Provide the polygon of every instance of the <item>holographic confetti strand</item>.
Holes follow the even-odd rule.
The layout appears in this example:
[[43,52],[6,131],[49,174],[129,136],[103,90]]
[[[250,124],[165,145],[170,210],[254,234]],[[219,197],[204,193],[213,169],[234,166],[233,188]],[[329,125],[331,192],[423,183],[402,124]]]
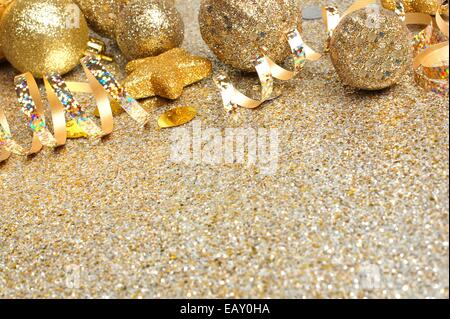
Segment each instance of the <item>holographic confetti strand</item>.
[[[436,13],[436,28],[433,21],[428,22],[424,17],[427,14],[413,13],[406,14],[406,19],[408,24],[428,24],[426,28],[416,35],[413,43],[415,58],[413,65],[414,71],[414,77],[417,84],[424,89],[435,93],[442,96],[449,96],[449,84],[448,80],[449,74],[449,65],[448,48],[449,44],[448,37],[448,22],[443,19],[440,13],[441,8],[448,10],[448,1],[442,1]],[[439,31],[442,36],[437,36]],[[439,37],[446,39],[444,42]]]
[[[33,131],[33,138],[31,147],[28,151],[14,141],[4,113],[0,108],[0,162],[8,159],[11,153],[25,156],[39,152],[43,145],[54,148],[65,144],[67,137],[67,130],[66,125],[68,121],[76,124],[91,137],[100,137],[111,133],[113,129],[113,124],[111,106],[109,102],[108,95],[118,102],[125,111],[143,127],[150,119],[149,115],[134,98],[130,96],[114,77],[96,58],[86,57],[81,61],[84,65],[84,69],[90,81],[89,83],[73,82],[67,84],[59,74],[48,74],[44,79],[52,115],[55,134],[51,133],[47,126],[38,87],[31,73],[26,73],[15,77],[15,87],[21,110],[26,116],[28,120],[28,127]],[[101,130],[87,115],[84,109],[71,92],[71,90],[75,92],[94,93],[99,109],[103,109],[102,126]]]
[[127,93],[124,87],[120,85],[112,74],[102,65],[98,59],[90,56],[87,56],[80,61],[85,66],[86,70],[92,74],[110,96],[121,105],[124,110],[135,120],[139,123],[140,126],[145,126],[150,119],[149,115],[131,95]]
[[20,75],[15,78],[15,88],[19,103],[21,106],[21,110],[24,115],[28,118],[28,125],[33,132],[39,139],[43,145],[53,148],[59,146],[57,141],[47,127],[45,118],[43,114],[38,110],[35,102],[31,94],[28,81],[25,73],[24,75]]
[[61,103],[64,108],[66,115],[69,120],[75,120],[76,124],[92,138],[97,138],[101,137],[105,135],[102,131],[86,114],[84,109],[68,88],[65,82],[62,77],[58,74],[49,74],[46,78],[48,85],[47,90],[53,90],[56,96]]

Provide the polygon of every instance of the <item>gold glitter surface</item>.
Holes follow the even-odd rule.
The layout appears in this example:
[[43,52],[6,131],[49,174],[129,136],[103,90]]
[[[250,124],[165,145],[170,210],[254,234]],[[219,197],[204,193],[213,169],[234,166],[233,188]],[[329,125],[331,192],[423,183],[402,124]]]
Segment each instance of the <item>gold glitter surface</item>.
[[[405,7],[406,12],[417,12],[426,13],[434,15],[440,7],[442,0],[402,0]],[[395,10],[397,0],[381,0],[382,5],[387,9],[391,10]],[[441,13],[448,13],[448,8],[441,8]]]
[[129,3],[119,16],[117,23],[116,38],[118,45],[125,57],[129,60],[144,58],[151,56],[155,56],[173,48],[178,47],[182,44],[184,37],[184,23],[180,14],[177,10],[172,1],[160,0],[149,0],[145,1],[135,0]]
[[369,9],[362,9],[345,16],[333,33],[330,44],[330,57],[343,83],[355,88],[369,90],[377,90],[387,88],[405,79],[405,74],[411,67],[412,60],[411,35],[406,26],[393,12],[380,8],[380,10],[369,11]]
[[249,72],[255,72],[253,61],[260,52],[262,45],[268,49],[268,54],[278,65],[290,55],[290,49],[286,39],[286,33],[296,27],[300,32],[302,27],[300,0],[202,0],[201,5],[199,19],[202,37],[209,47],[221,61],[232,66],[237,69]]
[[127,64],[126,70],[130,74],[124,81],[124,85],[130,95],[137,99],[158,96],[170,99],[176,99],[180,97],[185,87],[201,80],[209,76],[212,71],[212,67],[211,62],[207,59],[189,54],[186,50],[179,48],[175,48],[158,56],[132,61]]
[[85,16],[88,22],[92,29],[103,35],[113,39],[115,38],[116,28],[119,14],[125,7],[130,0],[73,0],[78,4]]
[[[220,94],[210,78],[186,88],[178,100],[150,109],[155,122],[159,115],[178,106],[193,105],[199,111],[194,121],[179,128],[138,130],[126,114],[115,117],[116,132],[104,141],[75,140],[56,152],[47,149],[30,159],[15,156],[0,165],[0,297],[31,298],[326,298],[449,298],[449,240],[449,101],[432,93],[427,93],[415,84],[411,73],[398,85],[381,92],[359,92],[343,88],[329,59],[324,58],[317,62],[306,64],[300,77],[283,84],[283,95],[257,110],[240,110],[236,118],[224,115]],[[202,132],[213,129],[223,132],[228,128],[255,128],[276,129],[279,136],[278,170],[272,175],[261,175],[259,167],[238,164],[175,163],[171,158],[174,134],[192,139],[194,125],[201,124]],[[202,40],[197,21],[200,0],[179,0],[177,6],[186,22],[185,48],[193,54],[208,57],[217,69],[225,69],[242,91],[251,92],[259,82],[256,76],[244,76],[223,66]],[[25,142],[29,132],[18,113],[13,81],[15,72],[7,63],[0,66],[0,103],[4,108],[15,137]],[[305,21],[304,41],[312,47],[321,49],[327,36],[321,21]],[[83,70],[78,67],[66,80],[85,81]],[[89,95],[80,95],[80,104],[93,107],[95,103]],[[334,1],[343,12],[353,0]],[[117,48],[112,47],[112,54],[123,62]],[[308,3],[327,5],[331,1],[315,0]]]
[[21,72],[30,72],[37,77],[42,77],[44,73],[50,73],[54,72],[64,74],[70,71],[79,64],[79,59],[83,56],[88,40],[88,30],[87,23],[81,14],[78,26],[70,24],[73,20],[72,11],[67,9],[73,2],[69,0],[16,0],[6,9],[0,24],[0,44],[7,59],[13,66]]

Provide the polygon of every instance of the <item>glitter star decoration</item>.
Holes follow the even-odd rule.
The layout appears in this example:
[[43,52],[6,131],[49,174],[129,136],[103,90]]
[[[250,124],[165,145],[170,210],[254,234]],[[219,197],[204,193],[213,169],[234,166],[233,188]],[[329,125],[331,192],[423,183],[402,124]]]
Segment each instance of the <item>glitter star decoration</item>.
[[137,99],[141,99],[156,96],[171,99],[177,99],[182,95],[184,87],[197,82],[209,76],[212,72],[212,63],[207,59],[192,55],[183,49],[176,48],[155,57],[150,57],[129,62],[126,68],[126,70],[129,75],[124,81],[124,85],[130,95]]

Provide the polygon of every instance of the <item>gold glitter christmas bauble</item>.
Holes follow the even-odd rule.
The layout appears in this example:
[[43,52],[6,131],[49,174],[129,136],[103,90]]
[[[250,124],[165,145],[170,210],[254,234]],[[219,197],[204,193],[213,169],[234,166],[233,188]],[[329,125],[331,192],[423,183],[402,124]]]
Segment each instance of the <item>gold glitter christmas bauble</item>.
[[409,31],[406,26],[395,13],[376,6],[356,11],[344,17],[333,33],[330,44],[330,53],[331,59],[339,76],[343,83],[357,89],[376,90],[387,88],[399,82],[411,66],[412,54]]
[[260,48],[264,46],[268,49],[270,57],[277,63],[282,63],[290,54],[290,49],[285,34],[293,28],[301,29],[301,8],[299,0],[202,0],[199,17],[200,27],[203,39],[216,56],[223,62],[232,66],[237,69],[249,72],[255,72],[253,61],[260,52]]
[[[13,0],[0,0],[0,20],[6,8]],[[1,63],[4,59],[5,58],[1,48],[1,45],[0,48],[0,61]]]
[[88,29],[86,21],[76,5],[71,0],[15,0],[5,11],[0,24],[0,44],[7,60],[17,69],[22,72],[30,72],[37,77],[42,77],[44,73],[56,72],[62,74],[67,73],[77,66],[87,46],[88,39]]
[[[448,6],[440,8],[441,4],[441,0],[403,0],[404,7],[406,12],[412,12],[427,13],[433,15],[440,9],[441,14],[448,13]],[[387,9],[391,10],[395,10],[397,0],[381,0],[382,5]]]
[[184,37],[184,24],[181,16],[174,5],[173,0],[149,0],[145,1],[135,0],[130,2],[124,10],[120,14],[117,22],[116,37],[117,42],[120,49],[127,59],[131,60],[158,55],[173,48],[178,47],[182,44]]
[[115,33],[119,14],[131,0],[73,0],[78,4],[92,29],[102,35],[113,39],[115,37]]

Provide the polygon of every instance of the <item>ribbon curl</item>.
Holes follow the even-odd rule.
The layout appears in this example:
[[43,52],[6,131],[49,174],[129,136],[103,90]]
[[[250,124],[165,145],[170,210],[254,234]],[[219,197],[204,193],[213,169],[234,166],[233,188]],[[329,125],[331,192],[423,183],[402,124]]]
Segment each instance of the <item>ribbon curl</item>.
[[[4,112],[0,107],[0,162],[7,160],[13,154],[25,156],[38,153],[44,146],[54,148],[65,145],[67,138],[67,132],[66,128],[67,120],[74,121],[89,138],[98,138],[113,133],[113,116],[109,98],[117,101],[128,114],[141,126],[145,126],[151,118],[135,99],[131,97],[108,70],[95,57],[87,56],[80,61],[88,79],[89,83],[75,82],[65,82],[60,75],[56,74],[45,75],[44,81],[51,113],[54,133],[49,130],[45,117],[43,104],[37,83],[31,73],[26,73],[15,77],[16,92],[22,113],[27,117],[29,127],[33,133],[31,147],[27,149],[18,144],[13,138]],[[100,114],[101,128],[96,125],[93,120],[88,117],[84,109],[74,96],[71,91],[94,94]]]
[[[449,23],[443,19],[440,13],[441,9],[448,6],[448,1],[442,1],[441,6],[437,11],[435,17],[435,21],[429,16],[430,21],[427,27],[416,36],[414,48],[416,55],[413,62],[414,76],[418,85],[425,89],[436,93],[440,95],[448,97],[449,93],[449,84],[448,80],[449,74]],[[447,40],[439,43],[434,43],[433,37],[435,25]],[[419,14],[407,13],[407,23],[412,24],[425,24],[417,22]]]
[[320,59],[321,54],[317,53],[304,43],[300,34],[297,29],[293,29],[286,34],[291,49],[294,62],[294,71],[290,71],[283,68],[276,64],[268,55],[267,48],[261,47],[261,55],[257,56],[254,63],[257,74],[261,83],[261,96],[259,100],[252,99],[243,94],[234,87],[227,75],[223,73],[215,76],[214,81],[217,87],[220,89],[225,110],[232,112],[239,106],[250,109],[256,108],[267,101],[276,98],[277,96],[273,97],[274,79],[286,81],[295,77],[303,68],[307,61],[316,61]]

